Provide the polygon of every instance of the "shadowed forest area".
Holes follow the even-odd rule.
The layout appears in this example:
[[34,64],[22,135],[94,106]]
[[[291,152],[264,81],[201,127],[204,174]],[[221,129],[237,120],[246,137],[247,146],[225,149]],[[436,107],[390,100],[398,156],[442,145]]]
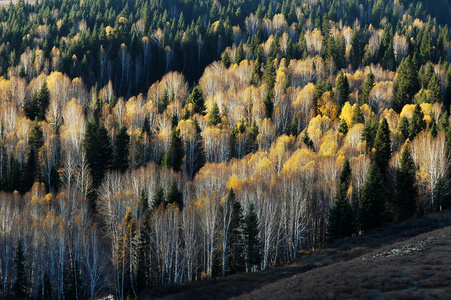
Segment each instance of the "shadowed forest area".
[[361,239],[391,223],[399,223],[450,208],[451,129],[449,121],[451,98],[451,36],[449,28],[450,1],[440,0],[322,0],[247,1],[241,0],[144,0],[99,0],[73,1],[44,0],[33,3],[21,1],[0,8],[0,298],[71,299],[93,298],[111,295],[119,299],[186,287],[212,283],[220,277],[266,274],[273,267],[297,261],[301,255],[348,237]]

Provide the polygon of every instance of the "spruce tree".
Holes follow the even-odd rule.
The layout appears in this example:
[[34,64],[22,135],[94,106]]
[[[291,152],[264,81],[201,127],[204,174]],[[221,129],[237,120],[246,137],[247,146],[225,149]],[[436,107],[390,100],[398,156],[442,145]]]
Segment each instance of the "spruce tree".
[[353,125],[359,123],[365,123],[364,116],[361,110],[361,107],[359,103],[357,103],[354,105],[352,119],[352,123]]
[[343,73],[342,70],[337,77],[336,81],[335,92],[336,99],[338,104],[341,106],[346,102],[349,100],[349,88],[350,90],[349,84],[347,78]]
[[420,132],[426,128],[426,124],[424,120],[424,115],[419,104],[417,104],[414,109],[410,123],[410,140],[413,140]]
[[129,149],[130,137],[127,132],[127,128],[123,125],[122,125],[117,135],[116,136],[115,146],[116,150],[116,155],[114,163],[115,168],[119,170],[123,173],[124,172],[128,169],[129,165]]
[[395,213],[398,220],[404,221],[411,217],[415,213],[416,207],[417,192],[415,174],[415,165],[409,150],[408,143],[406,143],[403,148],[401,155],[399,168],[396,170],[395,181],[395,195],[394,199]]
[[248,142],[247,153],[254,153],[258,150],[257,137],[259,133],[259,131],[255,121],[254,121],[248,131]]
[[374,143],[375,152],[374,155],[374,160],[377,165],[382,173],[384,175],[388,167],[388,163],[391,157],[391,147],[390,132],[387,120],[384,118],[380,121],[379,125]]
[[359,33],[357,30],[354,30],[351,39],[351,47],[352,45],[350,57],[352,68],[356,71],[360,65],[362,59],[361,54],[362,49],[361,48]]
[[213,106],[209,114],[209,126],[215,126],[221,122],[221,117],[219,108],[216,102],[214,102]]
[[405,139],[409,138],[410,134],[410,125],[408,120],[407,117],[403,116],[400,121],[399,124],[399,130],[402,134],[404,138]]
[[372,89],[375,85],[375,78],[372,72],[370,71],[367,76],[365,81],[361,98],[362,103],[368,103],[369,99],[369,96]]
[[26,260],[24,251],[23,246],[22,240],[19,240],[17,247],[15,256],[14,260],[15,270],[15,281],[13,286],[15,298],[27,298],[28,294],[27,292],[28,284],[28,278],[25,261]]
[[263,78],[264,82],[268,85],[268,89],[271,90],[273,89],[276,81],[276,70],[275,68],[273,59],[269,58],[266,64],[266,66],[263,74]]
[[376,117],[372,119],[368,120],[365,124],[363,131],[362,130],[361,141],[367,142],[366,143],[366,148],[367,152],[370,152],[373,147],[376,134],[377,134],[378,125],[378,121]]
[[177,205],[180,210],[184,209],[183,208],[183,196],[181,191],[179,190],[176,179],[174,177],[171,182],[171,184],[168,190],[167,196],[166,200],[167,204],[172,204]]
[[376,163],[372,163],[369,170],[363,186],[361,190],[360,222],[361,230],[366,231],[373,229],[382,225],[384,220],[385,202],[385,187],[383,177]]
[[156,190],[154,195],[153,202],[153,207],[154,209],[159,207],[162,205],[166,206],[165,205],[165,202],[164,191],[162,187],[160,185]]
[[242,63],[240,62],[244,60],[245,56],[244,50],[242,42],[240,42],[240,43],[237,50],[236,55],[235,53],[234,64],[240,65],[238,64]]
[[302,139],[303,143],[309,148],[314,151],[314,146],[313,142],[309,137],[306,129],[304,132],[304,135]]
[[261,246],[259,236],[259,227],[258,223],[259,223],[257,215],[255,209],[253,202],[249,206],[249,210],[245,218],[244,223],[244,235],[246,246],[246,262],[249,270],[257,268],[261,261],[261,255],[260,250]]
[[353,207],[347,198],[347,194],[351,181],[351,168],[348,160],[346,159],[343,165],[340,175],[339,182],[335,196],[335,201],[329,212],[327,228],[327,237],[330,242],[336,239],[352,235],[355,232]]
[[39,156],[39,152],[44,143],[43,132],[38,122],[38,118],[36,117],[30,132],[29,134],[28,147],[28,158],[24,176],[24,184],[20,186],[21,192],[23,193],[29,190],[33,185],[35,181],[39,181],[40,179]]
[[188,99],[188,103],[192,103],[193,105],[193,109],[194,113],[199,113],[197,114],[205,115],[206,111],[206,108],[204,99],[201,89],[196,86],[195,86],[192,91]]
[[405,104],[410,104],[414,96],[419,90],[419,86],[417,73],[410,57],[407,57],[401,64],[398,70],[398,74],[395,83],[395,96],[393,104],[393,108],[396,112],[400,113]]
[[229,68],[231,64],[231,60],[229,54],[229,53],[230,52],[226,51],[223,56],[221,60],[221,61],[225,67],[226,68],[228,69]]
[[168,156],[169,156],[170,161],[170,165],[173,169],[173,170],[177,172],[181,170],[184,153],[183,147],[183,143],[182,139],[180,135],[180,129],[175,128],[172,130],[171,139]]
[[441,89],[440,80],[438,76],[434,73],[431,79],[428,84],[428,92],[429,90],[428,97],[428,103],[441,103]]
[[45,115],[50,103],[50,92],[46,81],[45,80],[41,87],[38,94],[38,110],[39,108],[38,115],[37,115],[39,120],[45,120]]
[[296,137],[298,134],[298,121],[296,117],[297,116],[293,116],[292,120],[290,124],[289,134],[290,134]]
[[136,288],[138,293],[150,286],[151,282],[151,276],[150,272],[151,268],[151,247],[152,243],[151,234],[152,227],[151,222],[151,212],[148,206],[144,211],[144,212],[138,234],[137,249],[138,247],[137,253]]
[[348,132],[348,127],[347,123],[345,119],[342,119],[340,123],[338,128],[338,132],[342,133],[345,136]]
[[227,247],[228,266],[226,269],[227,274],[234,274],[245,271],[245,259],[244,252],[245,248],[243,236],[243,221],[244,223],[242,208],[240,202],[236,200],[236,196],[232,188],[229,193],[226,200],[232,202],[232,215],[230,225],[229,235]]
[[102,181],[107,170],[112,167],[113,157],[113,153],[112,148],[111,141],[108,135],[108,131],[103,123],[97,128],[97,159],[95,177],[96,177],[95,186],[98,187]]

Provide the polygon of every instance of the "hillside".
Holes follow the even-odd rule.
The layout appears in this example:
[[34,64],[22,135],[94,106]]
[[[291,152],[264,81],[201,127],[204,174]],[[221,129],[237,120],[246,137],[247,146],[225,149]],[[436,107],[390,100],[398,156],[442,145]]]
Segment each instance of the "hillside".
[[[84,299],[112,295],[117,299],[136,298],[142,293],[187,295],[190,290],[206,293],[229,284],[228,297],[254,291],[271,282],[303,272],[319,272],[342,258],[364,255],[387,241],[394,244],[397,234],[378,228],[420,217],[428,223],[436,212],[451,208],[451,62],[450,1],[436,0],[59,0],[19,1],[0,7],[0,298]],[[357,244],[344,248],[321,249],[343,239]]]
[[422,299],[429,297],[444,297],[450,293],[451,279],[449,268],[451,260],[448,254],[451,249],[451,213],[447,212],[428,216],[406,223],[389,225],[363,236],[336,241],[324,249],[304,255],[294,263],[255,273],[231,276],[224,278],[143,291],[140,297],[144,299],[312,299],[342,299],[346,298],[365,299]]

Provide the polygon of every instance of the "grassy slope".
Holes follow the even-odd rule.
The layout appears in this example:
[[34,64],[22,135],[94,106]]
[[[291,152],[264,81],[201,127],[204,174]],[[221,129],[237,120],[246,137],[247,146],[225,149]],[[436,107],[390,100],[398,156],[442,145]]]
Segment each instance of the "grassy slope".
[[229,299],[235,297],[242,299],[330,299],[341,298],[377,299],[392,298],[411,299],[438,296],[451,295],[451,223],[451,212],[426,216],[408,223],[391,225],[360,237],[341,240],[314,254],[304,256],[292,264],[250,274],[242,274],[228,277],[147,290],[140,296],[144,299],[156,298],[173,299]]

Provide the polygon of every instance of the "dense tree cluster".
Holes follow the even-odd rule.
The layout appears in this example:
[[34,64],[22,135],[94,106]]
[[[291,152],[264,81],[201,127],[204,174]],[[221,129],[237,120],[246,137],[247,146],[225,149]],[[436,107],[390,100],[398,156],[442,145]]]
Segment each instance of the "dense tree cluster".
[[145,288],[263,269],[296,259],[301,249],[319,247],[337,238],[364,233],[393,220],[404,221],[419,213],[426,213],[449,207],[451,128],[449,124],[449,106],[451,102],[451,37],[446,24],[450,9],[447,1],[369,1],[189,1],[40,1],[33,5],[22,3],[0,9],[0,67],[0,168],[0,297],[62,298],[90,298],[109,293],[120,299],[137,295]]

